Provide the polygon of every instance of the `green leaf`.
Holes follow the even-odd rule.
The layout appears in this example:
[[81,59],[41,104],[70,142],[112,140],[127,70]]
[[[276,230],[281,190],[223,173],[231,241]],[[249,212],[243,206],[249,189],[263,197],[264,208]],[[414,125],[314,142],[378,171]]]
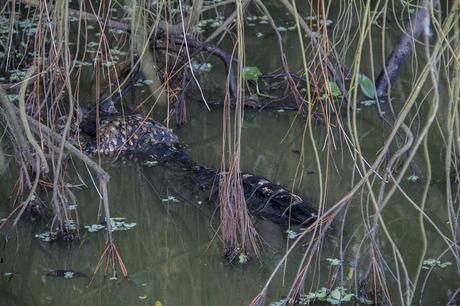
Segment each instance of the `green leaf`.
[[243,79],[246,80],[257,80],[262,74],[258,67],[252,66],[248,66],[243,68]]
[[360,85],[361,90],[367,98],[374,99],[375,97],[375,89],[374,84],[371,79],[369,79],[366,75],[362,74],[361,73],[358,77],[358,81]]
[[335,98],[340,97],[342,94],[338,85],[335,81],[329,81],[329,87],[331,95]]

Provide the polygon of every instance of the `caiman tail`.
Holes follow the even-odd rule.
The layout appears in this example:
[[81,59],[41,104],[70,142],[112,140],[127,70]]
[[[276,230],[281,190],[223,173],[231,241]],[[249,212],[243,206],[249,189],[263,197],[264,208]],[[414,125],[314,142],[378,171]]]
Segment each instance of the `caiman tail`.
[[[150,118],[138,114],[109,116],[100,119],[98,124],[94,121],[86,121],[81,124],[78,136],[78,144],[85,151],[91,154],[112,155],[118,156],[125,155],[136,155],[144,163],[157,162],[178,170],[192,180],[197,188],[215,195],[220,183],[220,176],[217,170],[200,165],[190,158],[174,133],[169,129]],[[250,213],[255,216],[261,217],[280,224],[307,225],[311,224],[317,217],[316,210],[299,196],[289,191],[285,188],[262,177],[247,173],[242,173],[241,178],[247,205]]]

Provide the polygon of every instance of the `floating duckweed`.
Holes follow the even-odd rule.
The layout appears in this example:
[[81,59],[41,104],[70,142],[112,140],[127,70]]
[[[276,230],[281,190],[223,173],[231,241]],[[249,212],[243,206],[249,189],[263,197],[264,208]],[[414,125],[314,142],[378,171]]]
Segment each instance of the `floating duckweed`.
[[360,102],[361,105],[366,106],[371,106],[375,104],[377,102],[374,100],[367,100]]
[[66,279],[71,279],[73,278],[75,273],[72,271],[66,271],[65,273],[64,271],[64,276],[62,276]]
[[286,232],[289,239],[295,239],[299,234],[296,232],[292,230],[287,230]]
[[106,67],[110,67],[116,64],[116,62],[112,61],[109,61],[102,63],[102,66]]
[[89,232],[96,232],[102,229],[106,229],[104,228],[106,227],[100,224],[91,224],[93,225],[88,225],[84,226],[88,231]]
[[285,305],[286,301],[286,299],[280,299],[280,300],[273,302],[270,303],[269,306],[281,306]]
[[246,254],[242,253],[240,253],[238,257],[239,259],[239,263],[242,264],[246,264],[248,260],[248,256]]
[[169,196],[166,198],[162,199],[162,202],[181,202],[178,199],[173,196]]
[[428,269],[436,267],[443,268],[445,268],[453,264],[449,261],[443,263],[439,260],[438,260],[431,258],[430,259],[424,260],[422,268],[424,269]]
[[98,42],[90,41],[87,45],[88,48],[95,48],[99,46],[99,43]]
[[200,21],[194,29],[197,33],[201,33],[205,31],[204,30],[203,28],[207,27],[212,28],[216,28],[222,25],[224,18],[223,16],[218,16],[215,18],[205,19]]
[[[123,217],[114,217],[110,219],[111,223],[112,231],[124,231],[129,230],[133,228],[138,224],[133,222],[132,223],[128,223],[123,220],[127,219]],[[101,224],[93,224],[89,225],[85,225],[84,228],[85,228],[90,232],[97,232],[103,229],[106,229],[106,226]]]
[[148,161],[148,160],[144,162],[143,165],[148,167],[152,167],[158,164],[158,161]]
[[129,230],[135,227],[137,224],[133,222],[134,223],[126,223],[124,220],[127,218],[117,217],[113,217],[115,218],[111,218],[112,231],[124,231]]
[[149,79],[145,79],[147,80],[143,80],[143,83],[146,85],[153,85],[154,83],[154,81]]
[[66,220],[65,223],[65,225],[68,230],[76,230],[76,224],[74,220],[70,219],[71,220]]
[[90,62],[83,62],[78,60],[74,60],[73,62],[76,67],[87,66],[91,66],[94,65]]
[[315,300],[321,301],[325,301],[328,294],[327,293],[327,288],[323,287],[318,290],[314,292],[309,292],[308,294],[300,296],[298,304],[302,305],[306,305],[310,303]]
[[127,52],[119,50],[120,49],[113,48],[111,50],[110,48],[110,53],[113,55],[111,56],[115,55],[124,56],[128,54]]
[[212,64],[210,63],[200,63],[194,62],[191,64],[191,68],[192,68],[194,72],[207,72],[211,71],[212,67]]
[[57,236],[55,232],[42,232],[44,233],[36,234],[35,237],[39,239],[43,242],[50,242],[54,240],[56,240]]
[[326,261],[329,262],[330,266],[338,266],[342,264],[342,260],[341,260],[337,258],[326,258]]
[[333,24],[333,21],[329,19],[325,20],[324,22],[324,20],[320,20],[320,24],[326,24],[324,25],[329,26]]
[[70,204],[68,207],[69,210],[77,210],[77,206],[79,205],[74,204]]
[[347,289],[342,287],[335,287],[330,293],[326,300],[327,301],[331,304],[333,305],[337,305],[343,302],[349,302],[355,295],[352,293],[347,293]]

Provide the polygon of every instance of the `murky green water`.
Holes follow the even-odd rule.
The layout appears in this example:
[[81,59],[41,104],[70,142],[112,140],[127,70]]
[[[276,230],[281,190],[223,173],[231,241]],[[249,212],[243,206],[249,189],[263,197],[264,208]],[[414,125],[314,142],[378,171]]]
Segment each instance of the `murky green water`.
[[[127,222],[137,223],[133,229],[115,233],[116,244],[129,272],[129,278],[110,279],[101,274],[91,277],[104,246],[105,236],[103,232],[90,233],[83,227],[98,222],[99,198],[85,169],[77,167],[89,187],[77,190],[79,219],[82,237],[81,241],[68,244],[42,242],[34,236],[47,230],[46,225],[22,223],[17,228],[1,231],[0,256],[0,305],[153,305],[156,300],[167,306],[194,305],[246,305],[260,290],[285,251],[286,243],[285,228],[262,220],[257,221],[256,226],[264,240],[262,263],[252,259],[247,265],[228,264],[221,254],[221,244],[216,234],[218,223],[213,205],[205,201],[203,195],[177,186],[182,180],[165,175],[164,169],[117,164],[108,166],[111,177],[109,188],[112,217],[125,217]],[[243,131],[242,170],[263,176],[287,186],[291,186],[298,166],[300,143],[303,132],[303,121],[291,113],[246,111]],[[195,101],[190,104],[188,125],[175,130],[189,149],[193,158],[206,166],[218,166],[221,153],[221,127],[222,109],[214,106],[209,113],[201,102]],[[401,194],[396,194],[386,209],[385,216],[394,239],[402,252],[411,273],[418,264],[421,240],[418,230],[418,214]],[[348,191],[353,168],[346,148],[333,150],[327,204],[332,205]],[[278,53],[253,52],[273,45],[274,37],[257,35],[270,32],[266,24],[247,29],[248,62],[266,71],[279,66]],[[427,284],[424,305],[445,304],[449,292],[455,291],[458,281],[453,267],[434,270]],[[381,125],[377,119],[374,107],[361,110],[359,120],[364,154],[371,160],[382,144],[383,138]],[[436,207],[445,203],[443,180],[436,164],[441,168],[441,159],[434,159],[434,176],[426,209],[442,230],[447,230],[446,218]],[[318,200],[319,192],[318,176],[312,150],[307,145],[305,149],[304,178],[297,192],[313,203]],[[302,248],[289,260],[284,280],[280,275],[270,288],[268,302],[279,300],[288,290],[302,254]],[[345,227],[345,243],[349,241],[355,232],[362,230],[362,209],[358,196],[350,206]],[[322,259],[318,262],[320,279],[314,288],[328,285],[325,281],[330,271],[325,257],[337,257],[337,239],[330,237],[325,242]],[[0,217],[5,217],[11,208],[8,196],[14,182],[12,172],[1,177]],[[282,33],[286,40],[288,60],[294,67],[300,65],[295,32]],[[428,257],[437,257],[446,247],[431,227],[427,226],[429,243]],[[46,276],[49,271],[60,269],[75,270],[85,275],[69,279]],[[402,187],[417,201],[423,191],[423,184],[404,182]],[[380,245],[386,258],[393,267],[391,251],[389,245]],[[313,130],[318,139],[324,139],[325,131],[319,123]],[[350,266],[349,257],[344,263],[346,274]],[[164,201],[171,195],[179,201]],[[389,283],[390,289],[395,290],[395,284]],[[438,154],[437,148],[433,147],[433,154]],[[164,110],[159,109],[157,119]]]

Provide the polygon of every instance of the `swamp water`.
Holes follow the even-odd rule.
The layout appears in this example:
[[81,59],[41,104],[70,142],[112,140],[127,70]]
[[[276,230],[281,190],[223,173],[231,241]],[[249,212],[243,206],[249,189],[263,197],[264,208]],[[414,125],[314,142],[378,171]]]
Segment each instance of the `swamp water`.
[[[112,217],[121,217],[132,228],[114,233],[116,244],[129,273],[129,279],[104,277],[101,273],[91,278],[104,246],[105,236],[104,230],[92,232],[98,222],[99,198],[84,167],[77,168],[89,187],[74,191],[78,198],[78,221],[82,240],[69,244],[43,242],[35,236],[48,230],[44,224],[35,225],[22,222],[19,227],[0,232],[0,305],[156,305],[156,300],[167,306],[198,305],[247,305],[261,289],[285,251],[287,238],[286,228],[258,219],[256,226],[263,239],[263,255],[261,263],[254,258],[244,265],[227,263],[221,255],[222,249],[216,232],[218,228],[214,207],[202,197],[186,190],[178,193],[174,186],[181,183],[181,178],[165,177],[162,168],[116,164],[106,166],[111,176],[109,191]],[[254,173],[290,188],[298,165],[300,145],[304,126],[303,121],[293,113],[268,110],[261,112],[247,110],[244,123],[241,165],[242,171]],[[174,130],[188,147],[192,158],[206,166],[218,167],[221,155],[221,132],[222,108],[214,107],[208,112],[200,101],[191,101],[188,125]],[[418,228],[418,213],[403,196],[395,194],[383,215],[388,222],[391,235],[402,252],[410,271],[417,267],[421,242]],[[264,34],[269,32],[268,25],[258,24],[253,28],[247,27],[248,63],[268,72],[279,66],[279,58],[273,47],[273,54],[250,52],[274,45],[275,37]],[[332,205],[349,191],[353,168],[347,149],[332,150],[333,169],[330,175],[327,204]],[[454,291],[459,284],[454,266],[434,269],[427,283],[424,295],[426,305],[444,305],[448,293]],[[362,151],[371,162],[384,138],[381,124],[377,118],[375,108],[363,106],[359,116]],[[427,205],[428,214],[443,230],[447,229],[447,217],[438,213],[436,207],[445,203],[444,185],[440,159],[433,158],[434,175]],[[296,191],[312,203],[317,203],[319,192],[318,176],[313,151],[305,146],[304,179]],[[282,272],[270,287],[267,303],[279,301],[288,290],[302,254],[302,246],[290,258],[283,277]],[[331,268],[327,258],[337,258],[337,238],[330,237],[325,240],[322,259],[318,263],[321,282],[316,275],[313,291],[327,285],[326,280]],[[362,230],[362,209],[359,196],[350,205],[345,226],[345,243],[357,231]],[[13,175],[8,172],[0,178],[0,217],[5,217],[12,210],[9,197],[14,181]],[[300,64],[295,31],[281,33],[285,39],[288,62]],[[427,224],[429,246],[427,258],[438,257],[446,247],[431,227]],[[417,201],[423,190],[423,183],[408,180],[403,183],[405,191]],[[62,277],[46,276],[52,270],[77,270],[81,275],[66,274]],[[315,139],[324,139],[326,133],[319,122],[314,129]],[[391,248],[387,245],[380,245],[386,259],[392,260]],[[346,274],[352,265],[352,258],[346,258],[343,263]],[[293,24],[283,24],[285,16],[279,16],[280,23],[287,28]],[[440,156],[437,148],[433,147],[433,156]],[[396,290],[395,284],[388,284],[390,290]],[[433,145],[438,142],[435,134],[432,141]]]

